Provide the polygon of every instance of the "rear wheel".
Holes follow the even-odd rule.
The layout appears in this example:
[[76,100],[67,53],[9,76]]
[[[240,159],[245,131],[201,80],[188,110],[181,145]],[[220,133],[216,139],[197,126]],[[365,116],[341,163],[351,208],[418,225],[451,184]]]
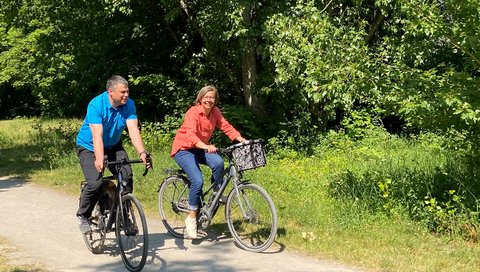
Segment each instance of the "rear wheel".
[[238,186],[238,195],[235,188],[230,192],[227,199],[225,213],[227,224],[232,235],[239,247],[248,251],[257,252],[261,252],[269,248],[274,241],[277,231],[277,213],[273,202],[265,190],[258,185],[245,183]]
[[160,217],[167,231],[172,235],[179,238],[184,238],[186,234],[185,229],[185,223],[184,221],[188,213],[188,200],[189,190],[188,186],[184,181],[184,180],[176,176],[171,176],[164,180],[160,187],[158,194],[158,204]]
[[83,234],[83,238],[86,246],[88,250],[95,254],[101,253],[106,237],[105,216],[100,213],[100,207],[98,203],[97,203],[94,209],[90,218],[91,224],[91,231]]
[[124,263],[128,270],[133,271],[141,271],[145,265],[148,251],[148,233],[146,219],[142,206],[136,197],[131,194],[122,195],[122,205],[123,209],[120,209],[120,205],[117,206],[117,211],[115,233],[116,234],[121,256]]

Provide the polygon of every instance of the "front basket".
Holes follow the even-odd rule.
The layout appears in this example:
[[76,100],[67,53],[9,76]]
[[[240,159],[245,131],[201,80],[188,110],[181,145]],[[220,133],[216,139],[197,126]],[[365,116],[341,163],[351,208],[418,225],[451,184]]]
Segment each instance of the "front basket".
[[266,161],[263,143],[263,140],[259,139],[255,140],[248,140],[244,142],[234,145],[230,147],[232,151],[233,158],[236,164],[239,171],[242,171],[256,168],[261,167],[266,165]]

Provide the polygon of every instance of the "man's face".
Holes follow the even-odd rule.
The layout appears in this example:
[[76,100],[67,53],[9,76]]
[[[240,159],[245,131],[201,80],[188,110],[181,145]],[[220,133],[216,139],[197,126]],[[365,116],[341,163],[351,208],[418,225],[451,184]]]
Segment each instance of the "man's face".
[[127,101],[129,94],[129,89],[127,85],[119,83],[120,84],[116,84],[113,88],[108,90],[109,94],[113,101],[115,105],[125,105]]

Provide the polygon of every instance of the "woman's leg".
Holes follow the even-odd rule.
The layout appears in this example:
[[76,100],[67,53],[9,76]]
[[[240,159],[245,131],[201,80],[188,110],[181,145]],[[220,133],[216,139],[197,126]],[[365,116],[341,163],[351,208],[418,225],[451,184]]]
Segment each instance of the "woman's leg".
[[211,182],[217,184],[216,188],[218,189],[221,185],[223,181],[221,178],[222,174],[224,170],[224,162],[222,158],[219,154],[215,153],[206,153],[205,151],[205,157],[206,163],[212,170],[212,178]]
[[198,159],[195,150],[181,150],[174,155],[174,159],[187,175],[191,182],[188,202],[189,204],[189,210],[196,212],[200,203],[200,198],[202,191],[203,181],[203,177],[200,169]]
[[197,155],[194,149],[189,150],[182,150],[177,153],[174,158],[178,165],[182,168],[189,178],[191,182],[188,203],[189,214],[185,220],[185,229],[187,234],[189,238],[193,239],[197,239],[197,229],[196,214],[200,203],[200,199],[202,191],[203,179],[199,164]]

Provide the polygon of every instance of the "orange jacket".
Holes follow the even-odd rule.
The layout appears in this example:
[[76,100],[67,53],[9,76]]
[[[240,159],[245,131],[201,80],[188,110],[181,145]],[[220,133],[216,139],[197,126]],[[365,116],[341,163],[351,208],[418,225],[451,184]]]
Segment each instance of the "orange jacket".
[[205,144],[209,144],[209,141],[216,127],[217,127],[229,137],[232,141],[241,134],[223,117],[219,108],[215,106],[211,111],[209,117],[204,114],[200,105],[194,105],[186,113],[185,118],[183,123],[177,132],[172,145],[172,149],[170,154],[172,157],[180,150],[185,150],[194,148],[196,143],[200,141],[204,142]]

